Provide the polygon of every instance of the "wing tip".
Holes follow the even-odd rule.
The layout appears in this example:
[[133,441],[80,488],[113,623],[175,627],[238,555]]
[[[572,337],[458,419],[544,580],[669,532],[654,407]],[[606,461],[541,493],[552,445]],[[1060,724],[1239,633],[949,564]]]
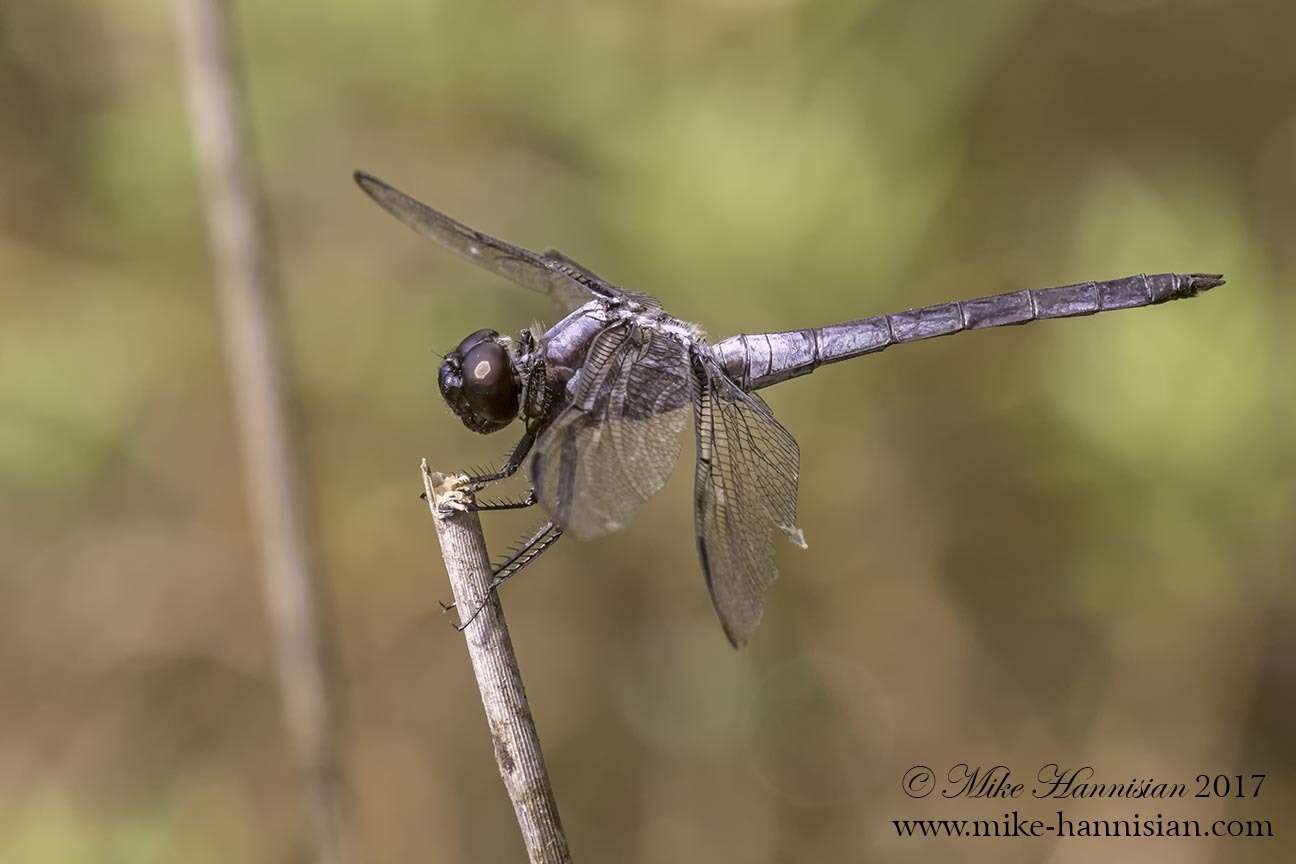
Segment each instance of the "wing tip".
[[379,191],[390,188],[386,183],[375,176],[363,170],[357,169],[353,171],[353,179],[360,189],[372,198],[376,198]]

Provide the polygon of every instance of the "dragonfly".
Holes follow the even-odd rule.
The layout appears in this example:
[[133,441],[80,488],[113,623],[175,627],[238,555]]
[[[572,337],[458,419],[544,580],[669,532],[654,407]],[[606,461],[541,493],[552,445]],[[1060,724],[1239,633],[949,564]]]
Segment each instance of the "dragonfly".
[[710,597],[726,637],[736,649],[748,643],[761,621],[770,587],[777,577],[774,541],[781,536],[804,549],[806,541],[796,523],[800,454],[798,444],[757,391],[834,363],[882,351],[891,346],[973,330],[1148,306],[1190,297],[1224,283],[1223,275],[1162,273],[1011,292],[804,329],[740,334],[710,344],[698,326],[670,315],[654,297],[617,286],[558,251],[533,252],[472,229],[369,174],[356,171],[354,180],[376,203],[407,226],[492,273],[553,299],[565,315],[542,334],[523,329],[515,340],[492,329],[476,330],[445,355],[437,376],[440,393],[451,410],[473,432],[490,435],[520,420],[523,434],[500,468],[464,474],[464,487],[474,492],[510,477],[528,464],[529,489],[521,499],[469,503],[470,509],[485,511],[542,506],[549,518],[492,570],[492,589],[534,561],[566,532],[587,540],[623,528],[667,480],[679,457],[681,435],[691,416],[696,454],[693,502],[697,551]]

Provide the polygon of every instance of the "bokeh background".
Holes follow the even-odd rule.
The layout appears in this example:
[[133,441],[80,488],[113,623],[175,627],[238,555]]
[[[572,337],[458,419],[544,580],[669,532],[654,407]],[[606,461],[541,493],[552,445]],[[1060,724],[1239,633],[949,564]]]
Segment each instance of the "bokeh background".
[[[801,521],[810,549],[783,548],[766,622],[748,651],[730,650],[711,612],[691,539],[691,454],[630,529],[595,543],[564,542],[502,593],[577,861],[1290,861],[1296,849],[1293,695],[1296,690],[1296,388],[1289,346],[1296,321],[1296,5],[1276,0],[913,2],[406,3],[238,3],[237,28],[272,218],[311,523],[347,684],[348,760],[364,861],[506,861],[522,855],[461,641],[437,609],[449,593],[416,471],[421,456],[447,470],[498,458],[512,441],[471,435],[442,405],[435,390],[436,357],[473,329],[555,320],[545,301],[474,269],[399,226],[353,187],[351,170],[364,167],[473,225],[529,247],[557,246],[615,281],[652,294],[714,335],[814,325],[956,298],[1149,271],[1224,271],[1230,284],[1192,302],[909,345],[780,386],[766,396],[802,445]],[[159,0],[48,0],[0,5],[0,862],[295,861],[310,848],[279,710],[170,8]],[[1260,799],[1069,803],[1068,815],[1274,819],[1273,840],[899,841],[891,818],[999,816],[1001,802],[909,800],[899,788],[908,767],[1005,763],[1027,781],[1042,763],[1093,764],[1101,780],[1267,772]],[[505,514],[487,524],[495,547],[532,527],[534,514]],[[1025,801],[1019,810],[1049,817],[1055,804]]]

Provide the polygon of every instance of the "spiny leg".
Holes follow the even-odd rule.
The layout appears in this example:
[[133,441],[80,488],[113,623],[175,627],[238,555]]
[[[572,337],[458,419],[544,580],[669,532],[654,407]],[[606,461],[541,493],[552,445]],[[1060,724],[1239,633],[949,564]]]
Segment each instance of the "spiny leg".
[[[456,630],[461,631],[469,627],[487,604],[495,590],[506,581],[534,561],[560,538],[563,532],[551,519],[544,524],[505,559],[493,568],[492,578],[483,597],[466,621],[454,625]],[[457,607],[456,603],[447,604],[441,603],[443,612],[447,612]]]
[[548,520],[535,533],[521,544],[506,558],[493,568],[492,584],[497,585],[511,577],[533,562],[562,536],[564,530],[552,520]]
[[505,499],[471,503],[466,506],[466,510],[472,512],[485,512],[528,508],[538,503],[538,495],[532,487],[523,498],[518,500]]
[[[462,509],[468,512],[487,512],[530,508],[539,502],[534,488],[530,488],[522,498],[514,500],[506,498],[502,499],[493,499],[482,502],[473,500],[464,504]],[[420,499],[425,501],[427,496],[425,492],[420,494]]]
[[519,469],[525,460],[536,438],[536,429],[528,428],[501,468],[495,471],[467,475],[468,484],[476,488],[510,477]]

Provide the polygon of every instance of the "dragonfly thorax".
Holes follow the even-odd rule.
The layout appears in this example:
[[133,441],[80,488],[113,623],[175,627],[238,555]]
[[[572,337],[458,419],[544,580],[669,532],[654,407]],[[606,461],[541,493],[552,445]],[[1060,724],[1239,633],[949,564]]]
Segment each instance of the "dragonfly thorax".
[[439,390],[447,404],[470,430],[484,434],[502,430],[518,416],[521,391],[521,380],[506,341],[495,330],[483,329],[470,335],[445,357],[438,375]]

